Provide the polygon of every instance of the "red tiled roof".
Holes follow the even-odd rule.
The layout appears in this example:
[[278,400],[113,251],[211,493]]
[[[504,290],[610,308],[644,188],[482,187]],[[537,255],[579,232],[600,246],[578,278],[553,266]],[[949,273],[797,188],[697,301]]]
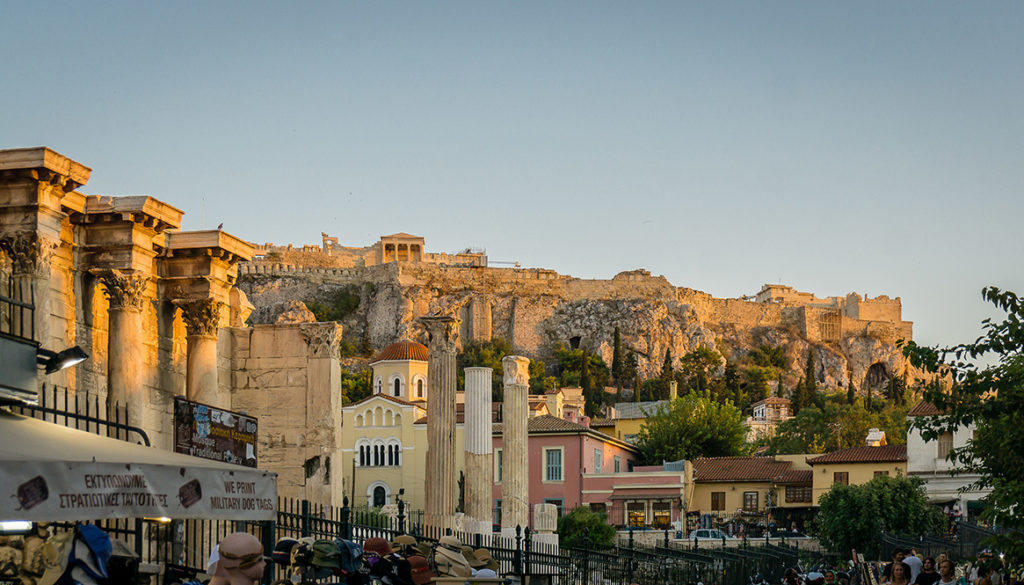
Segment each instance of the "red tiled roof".
[[713,458],[698,458],[693,462],[694,480],[704,482],[746,481],[750,482],[769,481],[790,470],[792,463],[788,461],[780,461],[770,457],[717,457]]
[[781,484],[810,484],[813,480],[813,474],[812,470],[802,469],[792,469],[784,472],[775,478],[774,479],[774,483]]
[[876,463],[907,462],[907,445],[887,445],[875,447],[866,446],[849,448],[822,455],[807,460],[807,464],[844,463]]
[[928,416],[942,414],[934,404],[921,400],[908,411],[907,416]]
[[372,359],[370,363],[392,360],[403,360],[428,361],[428,348],[422,344],[409,340],[405,340],[390,345],[385,348]]

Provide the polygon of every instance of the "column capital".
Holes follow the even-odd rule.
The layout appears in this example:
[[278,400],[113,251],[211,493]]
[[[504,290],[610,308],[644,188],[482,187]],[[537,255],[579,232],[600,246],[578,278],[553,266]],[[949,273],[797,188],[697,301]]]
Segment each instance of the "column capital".
[[11,233],[0,235],[0,250],[6,253],[12,264],[13,274],[21,276],[43,276],[49,268],[50,260],[57,247],[57,242],[41,237],[33,231],[19,231]]
[[428,335],[428,346],[431,353],[435,351],[454,351],[455,346],[459,338],[459,326],[461,322],[457,317],[445,315],[439,315],[435,316],[425,317],[420,318],[420,323],[426,328]]
[[208,298],[196,300],[175,301],[174,304],[181,309],[188,336],[216,337],[220,322],[220,312],[223,302]]
[[525,357],[513,355],[507,355],[502,360],[503,374],[503,381],[505,385],[515,384],[528,386],[530,377],[529,372],[529,359]]
[[299,326],[301,334],[309,345],[313,357],[320,358],[338,358],[342,336],[342,325],[332,322],[324,323],[304,323]]
[[141,310],[144,304],[150,277],[142,274],[137,271],[107,270],[91,270],[91,274],[95,274],[104,287],[104,292],[111,309],[128,309]]

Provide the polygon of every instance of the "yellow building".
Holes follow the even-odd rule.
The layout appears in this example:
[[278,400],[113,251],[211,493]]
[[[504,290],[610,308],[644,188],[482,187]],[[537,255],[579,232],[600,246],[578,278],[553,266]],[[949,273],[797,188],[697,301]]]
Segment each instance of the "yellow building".
[[374,357],[370,364],[373,371],[373,394],[384,394],[410,402],[425,401],[427,394],[428,348],[422,344],[407,340],[395,343],[387,347]]
[[835,484],[858,485],[863,484],[880,475],[907,475],[907,445],[880,445],[850,448],[811,458],[806,461],[813,471],[813,505],[819,505],[820,497]]

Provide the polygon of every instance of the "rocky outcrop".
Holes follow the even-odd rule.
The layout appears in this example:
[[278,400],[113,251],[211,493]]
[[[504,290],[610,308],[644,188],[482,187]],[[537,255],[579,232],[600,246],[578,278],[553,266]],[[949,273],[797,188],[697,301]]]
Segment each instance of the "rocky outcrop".
[[693,289],[673,287],[667,280],[644,271],[624,272],[609,280],[580,280],[544,270],[445,267],[418,263],[394,263],[360,269],[336,270],[310,269],[242,270],[238,283],[256,307],[253,320],[269,319],[283,300],[323,301],[341,287],[361,286],[360,306],[342,322],[348,338],[355,340],[367,334],[372,345],[379,348],[404,338],[424,341],[417,318],[434,314],[456,314],[462,319],[461,341],[499,337],[509,340],[520,354],[548,360],[558,344],[572,345],[598,352],[610,365],[614,330],[619,328],[624,345],[636,352],[642,372],[648,377],[659,373],[667,350],[677,359],[702,345],[710,348],[734,362],[762,344],[784,348],[791,365],[781,383],[790,388],[802,377],[807,357],[813,351],[819,386],[844,390],[851,381],[862,392],[872,365],[890,375],[904,375],[909,367],[895,343],[900,336],[909,337],[911,323],[834,317],[841,333],[825,341],[818,335],[824,307],[805,307],[795,303],[759,302],[743,299],[719,299]]
[[307,307],[303,302],[295,300],[289,300],[276,303],[271,309],[271,315],[276,314],[274,321],[275,324],[286,324],[307,323],[316,322],[316,317]]

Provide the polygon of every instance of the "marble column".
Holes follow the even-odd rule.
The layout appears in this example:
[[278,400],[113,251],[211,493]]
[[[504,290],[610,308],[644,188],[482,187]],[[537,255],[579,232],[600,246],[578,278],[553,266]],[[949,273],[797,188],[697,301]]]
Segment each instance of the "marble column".
[[443,529],[453,528],[457,494],[455,439],[456,419],[456,346],[460,323],[459,319],[448,316],[435,316],[420,319],[429,334],[428,348],[427,441],[425,488],[425,524]]
[[175,303],[181,308],[187,332],[186,396],[188,400],[210,405],[217,405],[218,393],[217,332],[219,327],[221,302],[211,299],[202,299]]
[[103,270],[96,273],[109,302],[108,317],[107,394],[107,415],[114,419],[116,407],[121,404],[126,407],[129,423],[135,426],[143,426],[142,418],[146,393],[143,387],[144,337],[142,313],[150,277],[129,271]]
[[488,367],[471,367],[465,369],[465,425],[464,429],[465,443],[465,511],[466,517],[463,524],[467,532],[489,535],[492,531],[492,414],[492,381],[493,369]]
[[529,385],[528,358],[517,356],[505,356],[502,361],[504,373],[503,406],[503,419],[502,520],[501,531],[503,536],[515,536],[516,525],[526,529],[529,521],[529,477],[528,422],[529,417],[528,396]]

